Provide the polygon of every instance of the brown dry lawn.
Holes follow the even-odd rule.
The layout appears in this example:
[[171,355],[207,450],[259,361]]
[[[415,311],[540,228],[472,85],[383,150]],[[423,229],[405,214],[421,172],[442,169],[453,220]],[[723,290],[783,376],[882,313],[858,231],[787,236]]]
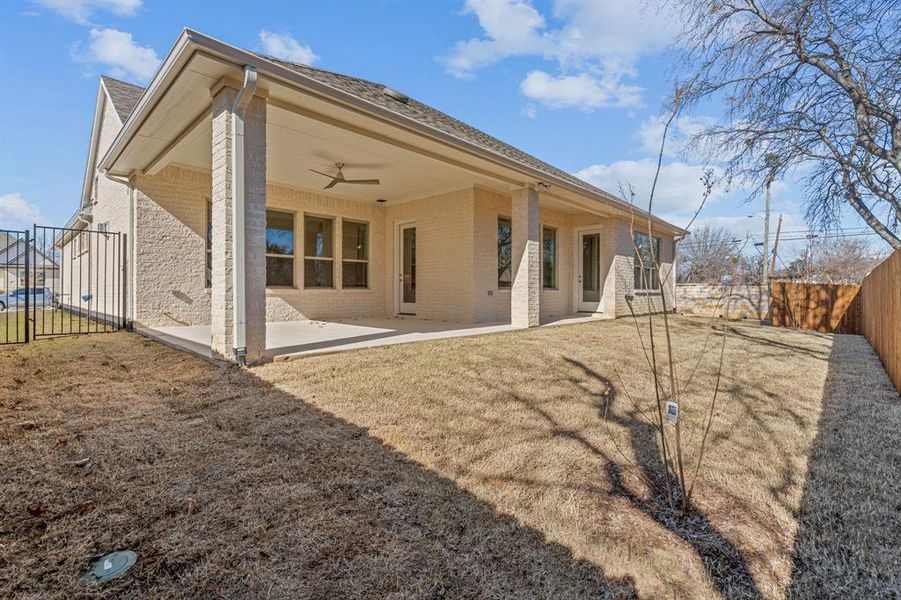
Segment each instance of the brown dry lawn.
[[[890,597],[901,594],[901,402],[864,339],[729,323],[722,393],[693,516],[681,522],[661,513],[636,474],[656,461],[652,434],[636,409],[647,405],[652,387],[632,322],[622,320],[381,348],[273,364],[248,370],[213,365],[128,333],[53,339],[0,352],[0,597],[91,594],[172,596],[373,597]],[[690,459],[696,458],[697,429],[715,374],[715,352],[723,324],[678,317],[673,328],[683,377],[699,364],[682,411]],[[121,547],[136,550],[139,562],[126,576],[98,588],[78,581],[92,557]]]

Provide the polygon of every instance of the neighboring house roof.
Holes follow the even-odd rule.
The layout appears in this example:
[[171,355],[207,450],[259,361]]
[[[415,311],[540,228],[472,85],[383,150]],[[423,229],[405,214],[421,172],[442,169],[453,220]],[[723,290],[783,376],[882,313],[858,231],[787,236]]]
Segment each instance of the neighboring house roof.
[[121,121],[124,123],[133,110],[138,101],[143,93],[145,88],[103,75],[101,79],[108,93],[110,99]]
[[[26,247],[24,238],[15,238],[11,243],[6,245],[0,252],[0,264],[7,267],[23,267],[25,264]],[[36,247],[34,243],[30,243],[28,247],[31,251],[27,252],[31,255],[31,263],[33,267],[48,267],[55,268],[57,264],[54,258]],[[3,243],[1,237],[0,243]]]
[[17,238],[5,232],[0,232],[0,251],[4,250],[14,243]]

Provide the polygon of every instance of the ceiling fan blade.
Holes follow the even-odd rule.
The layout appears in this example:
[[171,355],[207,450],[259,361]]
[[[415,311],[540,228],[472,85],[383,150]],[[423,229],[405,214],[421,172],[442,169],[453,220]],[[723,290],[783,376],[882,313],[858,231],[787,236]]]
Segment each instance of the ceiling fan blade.
[[380,179],[359,179],[357,180],[344,180],[343,183],[355,184],[370,185],[380,185]]
[[338,184],[340,180],[333,178],[331,182],[324,187],[323,189],[329,189],[333,187]]
[[325,173],[312,169],[307,169],[313,172],[324,176],[330,178],[334,178],[334,176],[330,174]]

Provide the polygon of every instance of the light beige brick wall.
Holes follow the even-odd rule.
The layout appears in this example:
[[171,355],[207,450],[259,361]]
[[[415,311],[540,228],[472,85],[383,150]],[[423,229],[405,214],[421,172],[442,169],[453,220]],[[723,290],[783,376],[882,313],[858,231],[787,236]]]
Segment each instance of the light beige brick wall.
[[[632,305],[636,314],[645,314],[649,311],[658,312],[664,308],[663,298],[665,293],[666,308],[671,311],[675,305],[675,276],[671,273],[674,259],[672,235],[655,234],[660,240],[660,258],[662,291],[643,291],[634,289],[634,245],[629,221],[621,219],[611,220],[615,250],[614,268],[615,276],[615,294],[614,305],[615,315],[619,317],[631,315],[626,296],[633,295]],[[640,230],[642,225],[635,224],[635,229]]]
[[497,233],[498,217],[512,218],[511,196],[476,186],[474,190],[474,208],[472,226],[474,241],[473,268],[473,286],[475,310],[473,319],[477,322],[509,321],[511,312],[511,290],[498,288]]
[[385,313],[394,313],[395,289],[398,273],[395,244],[396,231],[398,224],[414,221],[416,226],[416,313],[419,318],[457,322],[474,322],[473,277],[473,188],[462,190],[387,207],[386,212],[386,224],[391,233],[386,237],[385,255],[391,258],[386,273]]
[[211,197],[211,180],[208,172],[169,166],[154,176],[139,176],[135,178],[135,261],[133,281],[136,286],[135,322],[145,326],[208,325],[211,317],[210,288],[206,287],[206,235],[207,203]]
[[555,289],[548,288],[543,281],[540,297],[541,318],[545,320],[574,313],[572,297],[574,268],[573,256],[574,248],[573,228],[568,215],[544,207],[540,211],[540,218],[542,227],[551,227],[556,230],[557,244],[556,266],[557,270]]
[[[497,221],[500,216],[511,218],[511,196],[477,186],[474,190],[474,218],[473,222],[474,246],[473,284],[476,322],[509,321],[511,312],[511,290],[497,287]],[[540,225],[554,227],[557,232],[557,289],[540,289],[540,312],[542,320],[572,313],[573,241],[572,227],[568,215],[545,208],[539,208]]]

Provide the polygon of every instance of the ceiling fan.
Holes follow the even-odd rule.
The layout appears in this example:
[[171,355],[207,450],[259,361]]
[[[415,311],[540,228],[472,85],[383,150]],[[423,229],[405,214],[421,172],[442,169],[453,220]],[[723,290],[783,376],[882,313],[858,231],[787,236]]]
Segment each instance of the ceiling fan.
[[340,183],[347,184],[374,185],[380,185],[380,179],[346,179],[343,174],[344,163],[338,162],[335,165],[337,169],[337,175],[331,175],[312,169],[308,170],[332,179],[323,189],[329,189]]

